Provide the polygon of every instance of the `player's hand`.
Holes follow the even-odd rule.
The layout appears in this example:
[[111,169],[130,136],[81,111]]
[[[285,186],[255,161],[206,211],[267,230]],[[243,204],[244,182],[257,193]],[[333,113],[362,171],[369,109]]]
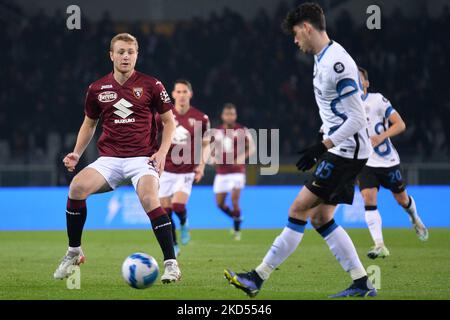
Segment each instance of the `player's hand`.
[[165,162],[166,158],[166,154],[162,152],[159,151],[155,153],[149,158],[148,164],[153,165],[160,176],[164,170]]
[[195,173],[194,180],[197,184],[198,183],[200,182],[204,175],[204,167],[202,166],[197,166],[194,170]]
[[64,157],[63,162],[65,166],[69,172],[73,172],[75,169],[75,168],[79,161],[80,156],[76,153],[69,153]]
[[383,136],[379,135],[375,135],[375,136],[370,137],[372,147],[377,147],[379,145],[385,140]]
[[321,155],[322,155],[327,151],[327,147],[321,142],[318,143],[303,150],[299,152],[298,153],[302,155],[298,162],[296,164],[297,169],[301,171],[306,171],[312,168],[317,162]]

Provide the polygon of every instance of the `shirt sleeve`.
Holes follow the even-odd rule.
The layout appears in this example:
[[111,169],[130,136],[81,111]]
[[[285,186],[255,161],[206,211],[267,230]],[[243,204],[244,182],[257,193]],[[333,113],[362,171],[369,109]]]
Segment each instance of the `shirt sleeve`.
[[92,85],[91,84],[87,90],[85,101],[85,115],[89,118],[95,120],[100,118],[101,113],[101,109],[98,104],[98,101],[92,89]]
[[161,82],[157,80],[153,90],[153,98],[151,104],[151,108],[160,114],[162,114],[172,109],[173,109],[173,105],[171,101],[170,97],[166,90],[164,86]]
[[382,110],[385,119],[389,119],[389,118],[392,114],[396,112],[396,111],[392,106],[389,100],[388,99],[381,95],[382,103],[381,101]]
[[343,124],[329,137],[335,146],[337,146],[358,132],[366,126],[366,118],[358,88],[359,79],[358,72],[355,62],[348,60],[345,62],[336,62],[333,67],[334,80],[338,97],[334,103],[340,103],[343,107],[345,114],[340,116],[344,118]]

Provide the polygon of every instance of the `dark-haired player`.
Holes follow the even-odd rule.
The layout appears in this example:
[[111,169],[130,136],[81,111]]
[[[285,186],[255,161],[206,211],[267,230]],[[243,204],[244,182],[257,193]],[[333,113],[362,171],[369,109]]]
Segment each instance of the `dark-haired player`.
[[[215,164],[216,173],[213,186],[213,190],[215,194],[217,206],[228,216],[233,219],[233,236],[235,240],[241,240],[241,235],[240,228],[242,220],[240,206],[239,204],[241,192],[245,185],[246,178],[245,173],[245,161],[255,150],[254,142],[246,127],[236,122],[237,118],[236,106],[230,103],[226,103],[221,113],[222,124],[216,130],[214,138],[219,140],[221,146],[220,163]],[[226,205],[225,201],[228,194],[231,194],[232,209]]]
[[406,211],[418,237],[422,241],[428,240],[428,232],[421,220],[417,212],[415,201],[406,191],[406,184],[402,176],[400,165],[400,158],[390,138],[399,134],[405,130],[406,126],[399,113],[394,109],[389,101],[381,93],[368,93],[368,89],[370,85],[367,71],[359,66],[361,81],[364,91],[362,98],[367,116],[369,134],[374,151],[359,176],[359,187],[364,200],[365,208],[365,217],[370,233],[375,244],[368,253],[368,257],[374,259],[379,257],[384,258],[390,255],[389,251],[384,243],[382,232],[382,220],[377,207],[377,195],[380,185],[390,190],[398,203]]
[[[175,106],[173,110],[176,126],[175,132],[166,162],[165,169],[160,179],[160,184],[159,197],[162,205],[171,218],[172,224],[172,230],[176,255],[178,255],[180,250],[176,238],[176,228],[173,220],[172,211],[176,214],[180,221],[181,243],[184,245],[188,244],[190,237],[188,225],[186,205],[190,196],[193,182],[200,182],[204,174],[205,162],[204,153],[208,151],[209,139],[206,133],[210,128],[210,124],[208,116],[199,110],[192,106],[190,102],[193,95],[193,91],[191,83],[184,79],[180,79],[175,82],[172,94],[175,101]],[[195,154],[196,148],[199,150],[199,154]]]
[[358,84],[359,80],[358,69],[354,61],[341,45],[329,39],[326,30],[324,13],[317,3],[304,3],[288,13],[283,23],[285,31],[294,36],[295,43],[303,52],[314,55],[314,66],[313,81],[315,96],[322,122],[323,140],[302,151],[296,168],[303,171],[311,169],[317,163],[316,168],[310,179],[294,201],[289,211],[288,224],[276,239],[259,266],[250,272],[237,274],[230,270],[225,270],[225,277],[235,286],[251,296],[255,296],[274,270],[294,252],[302,240],[307,219],[324,239],[335,257],[353,281],[349,288],[330,297],[345,297],[352,296],[363,297],[376,295],[376,291],[369,280],[351,239],[343,228],[337,225],[333,218],[337,203],[353,203],[355,178],[364,166],[372,150],[367,132],[367,125],[361,97],[362,92]]
[[[71,266],[83,263],[85,259],[81,246],[82,231],[87,217],[86,199],[92,194],[110,191],[122,184],[131,181],[142,205],[151,221],[154,233],[163,252],[165,271],[161,278],[162,283],[178,281],[181,275],[174,252],[170,218],[161,207],[158,197],[159,174],[163,171],[166,157],[175,127],[172,111],[173,105],[162,83],[156,79],[135,70],[138,53],[138,43],[135,37],[129,34],[117,34],[110,42],[110,57],[113,64],[113,72],[94,82],[88,88],[85,104],[85,119],[79,131],[74,150],[62,160],[69,171],[73,171],[93,136],[99,119],[102,119],[102,134],[97,143],[100,157],[74,177],[70,185],[66,214],[69,245],[67,252],[54,274],[54,279],[63,279],[69,275]],[[155,116],[158,112],[164,125],[161,145],[157,150],[157,130]]]

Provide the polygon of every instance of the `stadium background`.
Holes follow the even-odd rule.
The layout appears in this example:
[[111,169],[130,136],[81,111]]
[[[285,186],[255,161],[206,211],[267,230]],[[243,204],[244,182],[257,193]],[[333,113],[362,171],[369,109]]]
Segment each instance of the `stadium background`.
[[[238,106],[239,121],[251,128],[280,128],[281,168],[277,176],[259,176],[256,165],[248,169],[248,188],[244,191],[242,200],[246,228],[279,228],[285,223],[287,208],[306,177],[295,170],[296,151],[314,141],[319,125],[319,120],[311,86],[312,59],[298,52],[291,39],[280,32],[280,21],[295,1],[208,1],[204,0],[178,1],[76,1],[82,11],[81,30],[66,30],[66,9],[71,1],[21,1],[0,0],[0,34],[4,44],[0,53],[2,68],[0,99],[0,230],[65,229],[64,209],[68,183],[73,176],[65,171],[60,159],[73,147],[83,115],[83,101],[87,85],[112,69],[107,54],[110,39],[117,32],[127,31],[137,36],[141,48],[137,69],[159,77],[169,89],[174,80],[182,76],[192,81],[195,93],[192,103],[210,116],[213,125],[217,125],[223,103],[231,101]],[[347,48],[358,63],[368,69],[373,91],[382,92],[401,114],[407,125],[406,133],[393,140],[401,156],[411,193],[416,197],[424,222],[431,227],[450,227],[449,205],[436,199],[448,199],[450,195],[450,127],[448,123],[450,107],[448,72],[449,68],[450,44],[447,40],[450,27],[450,13],[447,1],[330,1],[320,1],[326,12],[330,36]],[[90,213],[86,228],[148,228],[148,220],[138,206],[132,188],[123,188],[113,193],[91,197],[89,201]],[[192,228],[219,228],[228,226],[227,221],[215,207],[211,184],[215,172],[209,167],[201,186],[196,186],[188,206]],[[385,227],[407,227],[409,223],[399,207],[395,205],[388,192],[382,191],[380,201]],[[364,227],[364,214],[358,194],[354,207],[340,207],[337,220],[348,227]],[[368,16],[364,10],[371,4],[379,4],[382,10],[382,30],[368,30],[365,25]],[[79,166],[78,171],[97,157],[95,143],[91,143]]]

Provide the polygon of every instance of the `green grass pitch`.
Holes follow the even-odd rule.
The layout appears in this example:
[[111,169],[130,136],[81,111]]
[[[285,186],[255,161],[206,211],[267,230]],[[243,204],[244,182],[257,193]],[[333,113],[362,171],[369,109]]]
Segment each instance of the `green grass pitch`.
[[[235,270],[250,269],[259,263],[280,230],[243,230],[243,239],[239,242],[232,240],[227,230],[193,230],[191,244],[183,246],[179,260],[183,275],[181,282],[165,286],[158,281],[153,287],[143,290],[132,289],[126,285],[121,276],[121,264],[127,255],[140,251],[153,255],[162,268],[162,254],[151,231],[140,230],[112,231],[85,231],[82,245],[88,261],[81,267],[81,290],[68,290],[65,281],[53,280],[52,275],[66,248],[66,232],[0,232],[0,299],[217,299],[249,299],[240,291],[230,286],[223,277],[223,269],[229,267]],[[386,243],[392,255],[384,260],[370,260],[365,255],[372,243],[367,229],[348,229],[365,267],[376,264],[381,270],[381,288],[378,299],[450,299],[450,229],[431,229],[429,242],[421,243],[412,230],[400,229],[388,229],[384,230]],[[349,285],[350,279],[337,262],[320,236],[312,230],[306,230],[305,237],[296,252],[271,276],[256,299],[324,299]]]

